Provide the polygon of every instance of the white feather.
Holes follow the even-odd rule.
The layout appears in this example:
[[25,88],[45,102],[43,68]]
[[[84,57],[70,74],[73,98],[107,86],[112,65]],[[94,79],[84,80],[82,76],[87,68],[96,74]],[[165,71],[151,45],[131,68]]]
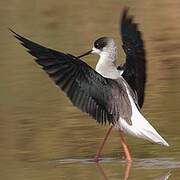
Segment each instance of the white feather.
[[116,127],[119,128],[126,133],[137,137],[140,138],[146,139],[152,142],[154,142],[165,146],[169,146],[169,145],[159,134],[146,119],[145,119],[136,106],[133,99],[130,94],[128,89],[125,83],[123,84],[125,84],[128,95],[132,108],[132,115],[131,117],[132,125],[129,125],[124,119],[120,118]]

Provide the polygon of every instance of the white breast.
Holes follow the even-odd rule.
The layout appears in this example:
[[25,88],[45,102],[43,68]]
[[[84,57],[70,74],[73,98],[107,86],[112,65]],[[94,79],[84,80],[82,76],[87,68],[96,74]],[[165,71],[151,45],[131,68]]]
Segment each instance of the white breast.
[[115,64],[115,57],[110,56],[110,54],[105,52],[103,52],[100,56],[100,58],[96,66],[96,71],[104,77],[112,79],[116,79],[120,77],[120,74]]

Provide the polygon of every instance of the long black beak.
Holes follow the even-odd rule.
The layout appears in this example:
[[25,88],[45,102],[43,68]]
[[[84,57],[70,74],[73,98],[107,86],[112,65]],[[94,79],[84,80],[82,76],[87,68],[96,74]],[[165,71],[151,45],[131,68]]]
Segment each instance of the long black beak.
[[89,51],[77,57],[79,58],[89,55],[92,53],[92,50]]

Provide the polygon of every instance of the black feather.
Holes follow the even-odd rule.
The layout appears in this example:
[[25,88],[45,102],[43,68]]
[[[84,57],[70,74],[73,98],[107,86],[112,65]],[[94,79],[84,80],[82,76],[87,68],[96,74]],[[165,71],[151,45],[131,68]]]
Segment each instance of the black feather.
[[60,52],[44,47],[25,38],[10,29],[13,34],[27,50],[30,54],[36,58],[35,60],[38,64],[42,66],[43,69],[56,84],[59,87],[65,92],[70,99],[72,103],[83,111],[87,113],[97,120],[97,122],[102,123],[102,124],[108,122],[114,124],[115,122],[113,115],[108,110],[108,99],[109,97],[105,95],[106,93],[111,94],[111,87],[109,84],[109,79],[103,77],[95,71],[88,65],[79,59],[72,55]]
[[144,95],[146,80],[146,57],[144,47],[144,45],[141,33],[138,29],[138,28],[137,24],[133,22],[133,17],[128,15],[128,8],[124,9],[122,18],[120,24],[120,32],[122,39],[123,44],[122,46],[126,55],[126,60],[125,64],[118,67],[119,70],[124,70],[123,74],[122,75],[137,96],[137,99],[139,107],[141,108],[143,104],[144,100]]

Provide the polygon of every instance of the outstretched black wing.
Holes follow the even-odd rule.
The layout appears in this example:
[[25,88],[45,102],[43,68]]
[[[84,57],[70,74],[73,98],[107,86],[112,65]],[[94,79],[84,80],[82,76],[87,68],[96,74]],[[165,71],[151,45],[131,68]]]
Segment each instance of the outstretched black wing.
[[144,100],[144,95],[146,79],[146,59],[145,55],[144,44],[142,38],[141,33],[138,29],[138,28],[137,24],[133,22],[133,17],[129,16],[128,15],[128,9],[124,9],[123,15],[121,20],[121,24],[120,31],[122,39],[123,44],[122,46],[126,55],[126,61],[124,65],[118,67],[119,70],[123,70],[122,76],[127,82],[133,90],[137,97],[139,107],[141,108],[143,104]]
[[[11,30],[16,38],[20,41],[23,46],[27,48],[28,52],[33,56],[36,57],[36,61],[46,72],[49,76],[55,83],[59,87],[65,92],[70,99],[72,103],[83,111],[87,113],[97,120],[100,123],[104,123],[108,122],[113,124],[117,121],[119,117],[119,113],[118,108],[114,108],[114,104],[108,103],[110,100],[113,101],[114,95],[111,89],[118,84],[110,79],[105,78],[92,69],[89,65],[82,61],[78,58],[72,55],[59,52],[42,46],[27,39],[23,37]],[[127,95],[122,97],[122,101],[127,102]],[[119,92],[124,91],[123,87],[119,87]]]

